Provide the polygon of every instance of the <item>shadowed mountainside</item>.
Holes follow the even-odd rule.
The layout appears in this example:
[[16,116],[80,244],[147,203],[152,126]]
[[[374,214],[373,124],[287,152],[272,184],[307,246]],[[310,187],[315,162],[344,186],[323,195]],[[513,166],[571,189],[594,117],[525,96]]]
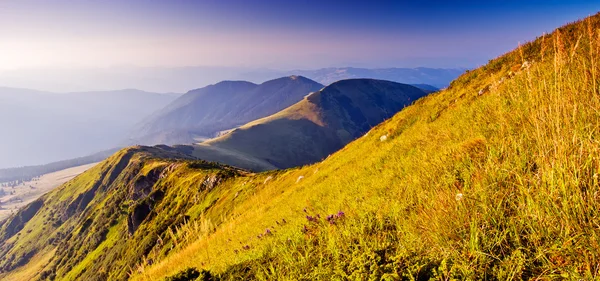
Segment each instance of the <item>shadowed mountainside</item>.
[[[271,116],[251,122],[220,137],[195,146],[194,156],[213,161],[218,161],[254,170],[263,170],[294,167],[320,161],[353,140],[359,137],[378,124],[425,94],[422,90],[412,86],[386,81],[367,79],[352,79],[337,82],[307,96],[303,100],[292,106]],[[230,161],[206,150],[222,150],[256,160],[253,166],[247,166],[246,162]]]
[[199,89],[190,91],[173,102],[163,109],[149,117],[132,132],[130,142],[145,144],[183,144],[195,142],[197,138],[209,138],[221,131],[231,129],[246,123],[275,113],[297,102],[310,93],[323,88],[321,84],[300,76],[291,76],[268,81],[258,85],[243,81],[225,81]]

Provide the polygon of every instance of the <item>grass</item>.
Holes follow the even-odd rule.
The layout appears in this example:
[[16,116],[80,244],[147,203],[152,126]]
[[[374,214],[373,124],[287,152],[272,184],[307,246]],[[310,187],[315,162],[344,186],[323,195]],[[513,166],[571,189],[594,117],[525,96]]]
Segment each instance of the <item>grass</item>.
[[[35,215],[16,236],[0,243],[0,268],[15,261],[5,258],[11,255],[23,256],[32,248],[40,254],[56,250],[54,257],[45,268],[54,267],[57,280],[63,280],[106,240],[102,233],[113,228],[118,235],[114,245],[98,255],[79,279],[142,280],[272,280],[553,280],[557,279],[592,280],[600,278],[599,182],[600,166],[600,99],[599,95],[600,14],[561,28],[460,77],[447,89],[419,100],[320,163],[292,169],[254,174],[210,163],[167,159],[174,156],[157,149],[133,148],[125,150],[66,185],[44,196],[45,204],[53,204]],[[26,235],[65,202],[73,202],[75,195],[83,194],[98,181],[102,183],[89,206],[64,222],[55,232],[70,231],[72,237],[56,237],[58,243],[48,243],[38,234]],[[134,233],[128,233],[128,223],[137,208],[145,204],[152,208]],[[147,187],[144,182],[154,174],[161,175]],[[33,260],[16,270],[35,265]],[[113,170],[118,177],[109,180]]]
[[[222,279],[295,280],[367,280],[480,279],[503,280],[540,279],[600,279],[598,175],[600,171],[599,143],[600,105],[598,94],[598,61],[600,41],[598,15],[587,20],[572,24],[532,42],[458,79],[449,89],[422,99],[323,162],[315,165],[281,172],[246,201],[236,205],[232,216],[211,235],[203,238],[134,276],[133,280],[158,280],[189,267],[207,269]],[[339,224],[329,225],[323,218],[340,210],[348,214]],[[317,223],[309,222],[304,216],[322,215]],[[273,235],[258,237],[267,227]],[[387,141],[380,142],[381,135],[388,135]],[[277,226],[283,217],[288,223]]]

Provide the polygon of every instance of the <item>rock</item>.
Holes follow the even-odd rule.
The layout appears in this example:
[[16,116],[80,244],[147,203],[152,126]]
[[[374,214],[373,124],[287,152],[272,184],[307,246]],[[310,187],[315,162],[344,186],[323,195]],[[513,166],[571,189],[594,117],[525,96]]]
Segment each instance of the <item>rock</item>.
[[219,176],[215,175],[211,175],[204,180],[201,186],[201,190],[211,190],[219,183],[220,183],[221,178]]

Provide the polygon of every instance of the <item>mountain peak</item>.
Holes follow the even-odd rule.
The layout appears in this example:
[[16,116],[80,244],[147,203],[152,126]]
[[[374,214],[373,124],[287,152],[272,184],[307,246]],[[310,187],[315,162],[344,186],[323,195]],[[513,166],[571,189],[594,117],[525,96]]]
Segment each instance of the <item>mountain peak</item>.
[[201,138],[210,138],[222,131],[234,128],[249,122],[275,113],[299,101],[309,93],[319,90],[323,85],[301,76],[293,76],[270,80],[258,85],[247,81],[223,81],[213,85],[191,91],[175,100],[161,111],[142,122],[132,133],[131,140],[145,144],[173,144],[192,143]]
[[[388,81],[369,79],[349,79],[337,82],[312,93],[299,102],[273,115],[246,124],[218,138],[207,141],[205,145],[236,152],[246,158],[261,159],[279,168],[288,168],[316,162],[339,149],[414,101],[427,93],[413,86]],[[212,161],[223,160],[214,156],[214,151],[207,151],[207,147],[198,147],[195,156],[202,158],[210,157]],[[236,161],[230,165],[241,165],[246,164]]]

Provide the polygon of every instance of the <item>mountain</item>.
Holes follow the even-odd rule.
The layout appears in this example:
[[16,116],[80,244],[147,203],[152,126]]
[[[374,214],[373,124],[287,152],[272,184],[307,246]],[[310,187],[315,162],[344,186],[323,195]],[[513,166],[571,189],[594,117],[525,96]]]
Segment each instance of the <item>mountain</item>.
[[123,90],[102,92],[54,93],[22,89],[0,88],[0,126],[4,137],[0,139],[0,168],[16,167],[28,165],[37,165],[81,156],[116,147],[122,138],[132,127],[146,116],[165,106],[177,97],[172,94],[161,94],[145,92],[137,90]]
[[231,129],[249,122],[275,113],[297,102],[310,93],[323,88],[321,84],[300,76],[289,76],[265,82],[259,85],[243,81],[225,81],[199,89],[190,91],[148,118],[136,127],[131,136],[130,142],[145,144],[172,144],[193,143],[199,138],[209,138],[221,131]]
[[219,164],[191,160],[184,154],[160,148],[132,147],[124,150],[39,199],[0,224],[0,279],[5,280],[394,280],[555,280],[595,280],[598,276],[596,266],[600,261],[598,214],[600,208],[598,176],[600,170],[599,129],[600,60],[598,34],[600,19],[600,14],[563,27],[458,77],[448,88],[418,100],[320,163],[286,170],[252,173]]
[[194,146],[193,156],[203,159],[222,162],[248,169],[261,171],[276,168],[288,168],[318,162],[360,136],[384,120],[392,116],[406,106],[427,93],[413,86],[393,82],[369,79],[352,79],[337,82],[307,96],[301,101],[273,115],[246,124],[222,136]]
[[461,68],[453,69],[429,68],[424,67],[412,68],[377,68],[373,69],[348,67],[335,67],[333,68],[326,68],[314,70],[296,70],[289,72],[304,76],[314,80],[324,85],[328,85],[337,81],[356,78],[367,78],[392,81],[407,84],[427,84],[437,88],[445,88],[451,82],[467,70]]
[[[112,89],[135,88],[153,92],[183,92],[219,82],[225,80],[241,80],[259,83],[285,76],[296,75],[303,75],[324,85],[328,85],[339,80],[354,78],[372,78],[410,84],[423,83],[433,85],[440,88],[447,87],[450,82],[466,70],[464,69],[403,68],[374,69],[338,67],[319,69],[302,69],[295,71],[271,69],[206,66],[176,67],[154,67],[115,66],[106,68],[87,68],[59,69],[53,68],[0,70],[0,85],[21,88],[26,87],[58,92],[80,92],[92,89]],[[392,76],[388,73],[397,73]]]

